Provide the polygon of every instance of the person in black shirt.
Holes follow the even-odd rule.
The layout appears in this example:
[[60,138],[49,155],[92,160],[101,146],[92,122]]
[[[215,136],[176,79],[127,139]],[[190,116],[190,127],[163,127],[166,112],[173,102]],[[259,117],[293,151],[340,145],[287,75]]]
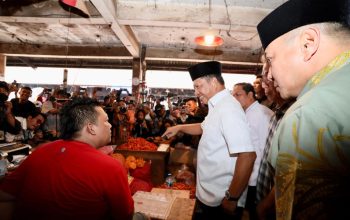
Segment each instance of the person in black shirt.
[[36,111],[36,106],[29,100],[29,96],[30,98],[32,94],[32,91],[30,87],[22,87],[19,93],[20,97],[19,98],[15,98],[11,100],[12,106],[13,106],[12,111],[15,116],[19,116],[22,117],[27,118],[31,112]]

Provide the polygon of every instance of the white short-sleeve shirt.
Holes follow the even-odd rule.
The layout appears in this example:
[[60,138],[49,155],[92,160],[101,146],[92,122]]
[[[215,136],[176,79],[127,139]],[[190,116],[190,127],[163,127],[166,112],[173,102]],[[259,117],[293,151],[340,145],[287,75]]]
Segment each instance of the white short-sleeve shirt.
[[[208,105],[209,109],[208,114],[201,125],[203,132],[198,148],[197,175],[197,179],[196,196],[200,201],[209,206],[219,206],[225,194],[229,187],[233,177],[237,157],[236,153],[247,152],[254,152],[254,148],[251,141],[249,129],[246,116],[239,102],[231,95],[229,91],[225,89],[214,96],[209,100]],[[243,194],[238,202],[238,206],[244,206],[245,200],[245,194]]]
[[249,186],[256,186],[258,173],[261,160],[265,146],[268,134],[269,124],[271,118],[274,112],[265,106],[258,103],[258,101],[253,102],[245,111],[251,132],[252,132],[251,137],[256,153],[256,158],[251,176],[249,180]]

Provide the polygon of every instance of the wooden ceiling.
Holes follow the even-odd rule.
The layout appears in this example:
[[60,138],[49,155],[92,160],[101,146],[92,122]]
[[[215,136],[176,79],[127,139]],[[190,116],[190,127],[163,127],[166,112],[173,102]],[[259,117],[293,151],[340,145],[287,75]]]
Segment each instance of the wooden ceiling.
[[[230,73],[254,74],[259,73],[261,67],[259,58],[262,51],[260,41],[255,27],[263,17],[286,0],[89,0],[81,0],[87,8],[88,18],[83,17],[73,9],[69,9],[57,0],[1,0],[0,5],[0,54],[6,55],[8,67],[15,65],[37,67],[43,66],[93,68],[132,68],[133,63],[141,59],[148,69],[175,70],[185,70],[189,65],[208,60],[217,60],[223,63],[223,72]],[[218,47],[203,47],[195,44],[194,38],[208,30],[209,28],[223,38],[224,44]]]

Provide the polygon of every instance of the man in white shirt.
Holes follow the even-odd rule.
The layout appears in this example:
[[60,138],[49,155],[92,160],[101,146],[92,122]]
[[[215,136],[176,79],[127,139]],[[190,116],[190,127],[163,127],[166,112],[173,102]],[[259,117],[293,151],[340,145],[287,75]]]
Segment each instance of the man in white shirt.
[[233,89],[232,94],[239,102],[244,110],[251,130],[251,137],[257,156],[254,165],[252,173],[249,180],[248,186],[248,192],[247,196],[246,207],[249,211],[249,215],[250,219],[257,219],[256,212],[255,197],[256,199],[256,187],[258,172],[266,141],[268,134],[269,122],[274,112],[267,107],[261,104],[257,101],[254,88],[251,84],[247,83],[239,83],[234,85]]
[[225,85],[221,73],[221,64],[215,61],[211,61],[198,64],[189,68],[189,71],[194,84],[195,94],[199,98],[202,103],[207,104],[209,109],[208,114],[202,123],[188,124],[174,126],[167,129],[163,136],[172,137],[178,132],[182,132],[193,135],[202,135],[198,148],[197,177],[196,191],[197,203],[202,211],[201,219],[240,219],[242,215],[242,208],[245,203],[245,196],[243,192],[246,188],[253,166],[256,156],[253,145],[251,141],[248,124],[243,110],[238,101],[233,98],[228,90],[225,89]]
[[5,133],[5,138],[6,142],[14,142],[18,141],[23,142],[27,142],[34,137],[34,132],[40,125],[44,123],[46,118],[44,114],[39,111],[34,111],[28,114],[30,115],[26,118],[20,117],[15,117],[21,124],[22,129],[20,133],[16,135],[8,132]]

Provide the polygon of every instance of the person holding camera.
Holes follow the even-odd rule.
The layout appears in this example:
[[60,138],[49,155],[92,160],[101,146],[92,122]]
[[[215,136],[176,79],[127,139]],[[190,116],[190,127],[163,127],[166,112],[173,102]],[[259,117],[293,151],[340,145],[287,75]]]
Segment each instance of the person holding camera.
[[127,109],[126,104],[124,100],[119,100],[113,107],[114,111],[113,120],[113,124],[115,128],[113,131],[113,134],[114,140],[111,140],[116,144],[120,144],[125,143],[130,135],[130,131],[131,131],[130,127],[129,118],[127,113]]
[[166,110],[164,105],[156,105],[155,112],[155,116],[153,120],[153,128],[152,132],[153,136],[159,136],[163,133],[161,133],[160,129],[163,125],[164,120],[169,118],[170,113],[169,110]]
[[146,115],[145,111],[142,109],[138,109],[136,113],[135,112],[136,121],[133,127],[132,132],[133,136],[135,137],[139,137],[146,138],[150,136],[151,136],[152,128],[151,123],[145,119],[145,115]]
[[10,133],[15,135],[20,133],[21,129],[21,125],[19,121],[16,119],[12,113],[12,103],[8,101],[7,102],[10,90],[8,85],[5,81],[0,81],[0,143],[5,141],[5,133]]

